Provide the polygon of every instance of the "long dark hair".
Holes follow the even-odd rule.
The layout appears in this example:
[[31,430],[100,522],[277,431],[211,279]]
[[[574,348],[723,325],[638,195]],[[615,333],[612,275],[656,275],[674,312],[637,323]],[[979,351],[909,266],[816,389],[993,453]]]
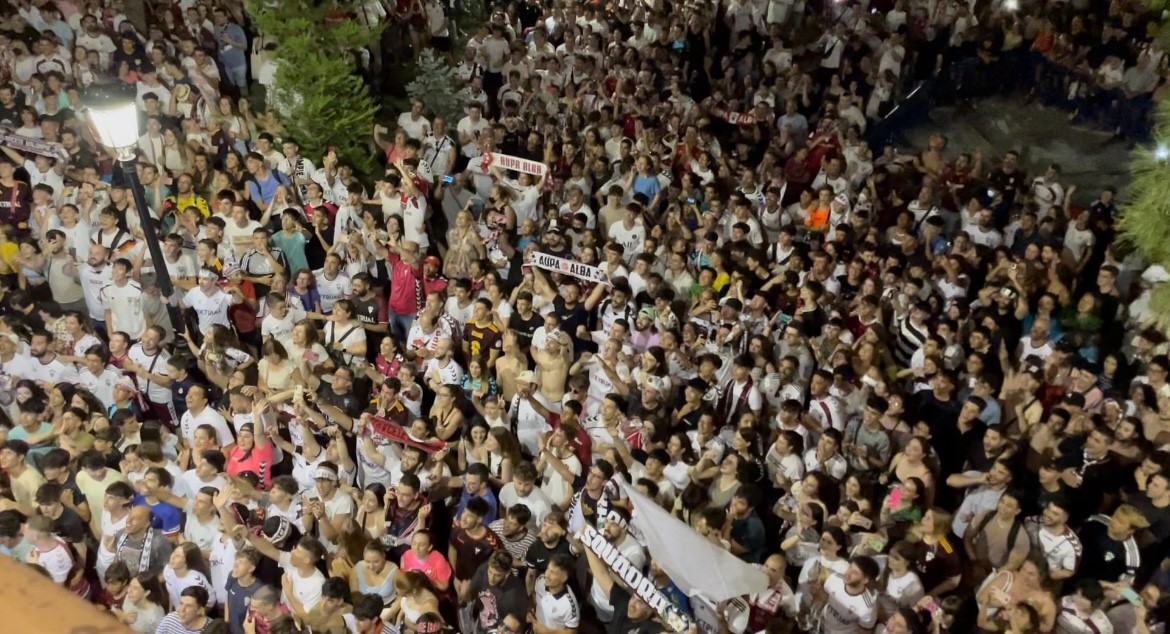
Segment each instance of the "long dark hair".
[[169,595],[162,586],[157,575],[146,573],[141,573],[135,577],[146,593],[146,598],[150,601],[160,606],[164,612],[170,612]]

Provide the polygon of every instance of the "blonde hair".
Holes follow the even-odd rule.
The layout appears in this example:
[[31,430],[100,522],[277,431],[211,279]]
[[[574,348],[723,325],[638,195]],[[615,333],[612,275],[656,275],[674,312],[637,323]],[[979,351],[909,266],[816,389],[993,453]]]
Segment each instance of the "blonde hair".
[[1126,523],[1126,525],[1135,530],[1145,529],[1150,526],[1148,519],[1134,506],[1127,504],[1123,504],[1113,513],[1113,518]]

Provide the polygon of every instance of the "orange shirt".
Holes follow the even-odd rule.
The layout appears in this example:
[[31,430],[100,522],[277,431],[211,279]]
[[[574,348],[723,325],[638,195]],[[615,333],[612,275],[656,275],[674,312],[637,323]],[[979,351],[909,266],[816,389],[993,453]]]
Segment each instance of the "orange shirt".
[[830,209],[828,206],[820,207],[815,204],[808,208],[807,212],[808,216],[804,226],[814,230],[823,230],[828,224],[830,216]]

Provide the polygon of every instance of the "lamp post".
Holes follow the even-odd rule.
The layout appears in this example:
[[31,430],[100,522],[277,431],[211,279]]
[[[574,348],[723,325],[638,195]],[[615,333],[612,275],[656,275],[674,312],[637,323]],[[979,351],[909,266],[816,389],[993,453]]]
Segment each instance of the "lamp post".
[[101,144],[115,151],[127,185],[132,194],[155,273],[156,284],[166,306],[176,337],[186,329],[179,308],[171,302],[174,289],[154,224],[137,171],[137,158],[134,150],[139,139],[137,106],[133,97],[123,97],[114,92],[108,94],[98,90],[87,101],[86,114],[92,130]]

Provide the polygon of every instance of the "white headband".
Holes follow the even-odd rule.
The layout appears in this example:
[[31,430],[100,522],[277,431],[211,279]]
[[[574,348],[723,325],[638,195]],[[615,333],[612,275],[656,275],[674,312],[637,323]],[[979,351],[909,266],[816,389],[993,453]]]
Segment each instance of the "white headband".
[[314,479],[327,479],[335,482],[339,479],[337,473],[325,467],[317,467],[314,474]]

